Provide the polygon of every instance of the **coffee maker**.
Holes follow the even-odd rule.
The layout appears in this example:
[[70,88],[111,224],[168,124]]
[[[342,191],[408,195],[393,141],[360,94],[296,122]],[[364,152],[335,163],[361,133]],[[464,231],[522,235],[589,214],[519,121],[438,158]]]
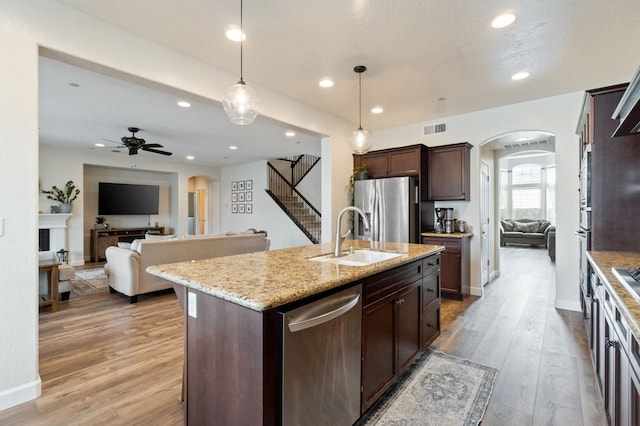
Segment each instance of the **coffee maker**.
[[437,233],[443,233],[445,230],[445,208],[435,208],[436,219],[435,222],[435,227],[434,231]]
[[444,208],[445,212],[444,213],[444,232],[446,233],[450,233],[454,232],[454,223],[453,212],[453,208]]

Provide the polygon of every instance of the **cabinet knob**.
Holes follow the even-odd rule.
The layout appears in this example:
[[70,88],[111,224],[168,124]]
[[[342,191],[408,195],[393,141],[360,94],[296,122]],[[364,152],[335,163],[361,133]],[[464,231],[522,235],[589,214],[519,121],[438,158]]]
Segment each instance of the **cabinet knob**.
[[605,346],[608,347],[618,348],[619,342],[614,340],[610,340],[607,336],[605,339]]
[[395,303],[397,304],[395,305],[399,305],[397,306],[404,304],[405,300],[403,299],[398,299]]
[[431,288],[427,288],[427,291],[429,292],[433,292],[435,291]]
[[430,323],[425,324],[428,326],[426,327],[434,328],[436,327],[432,324]]

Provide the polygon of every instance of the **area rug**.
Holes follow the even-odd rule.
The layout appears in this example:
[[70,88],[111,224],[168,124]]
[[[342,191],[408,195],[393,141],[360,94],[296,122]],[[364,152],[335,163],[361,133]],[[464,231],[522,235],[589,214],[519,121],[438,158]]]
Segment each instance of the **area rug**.
[[79,296],[108,291],[107,277],[104,273],[104,267],[90,269],[78,270],[75,271],[75,278],[71,280],[72,282],[72,289],[71,291],[73,295]]
[[357,425],[380,425],[478,425],[482,419],[491,394],[498,370],[428,349],[403,375],[387,394]]

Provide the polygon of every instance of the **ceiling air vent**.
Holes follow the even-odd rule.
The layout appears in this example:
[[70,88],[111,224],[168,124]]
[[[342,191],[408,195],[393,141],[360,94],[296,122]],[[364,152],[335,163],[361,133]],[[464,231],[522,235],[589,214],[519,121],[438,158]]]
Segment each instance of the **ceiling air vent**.
[[445,122],[441,122],[443,123],[437,123],[426,125],[423,128],[423,136],[427,136],[440,133],[445,133],[446,131],[447,126]]

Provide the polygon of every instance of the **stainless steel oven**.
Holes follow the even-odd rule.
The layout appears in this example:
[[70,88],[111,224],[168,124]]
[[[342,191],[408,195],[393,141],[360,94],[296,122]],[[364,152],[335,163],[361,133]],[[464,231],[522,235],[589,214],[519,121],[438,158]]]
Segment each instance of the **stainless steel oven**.
[[580,170],[580,205],[581,209],[587,208],[591,208],[591,151],[586,151],[582,159]]
[[590,248],[590,230],[582,228],[575,232],[578,237],[579,251],[579,262],[580,266],[579,273],[579,282],[584,291],[589,295],[590,295],[589,287],[587,282],[588,276],[588,263],[586,253]]

